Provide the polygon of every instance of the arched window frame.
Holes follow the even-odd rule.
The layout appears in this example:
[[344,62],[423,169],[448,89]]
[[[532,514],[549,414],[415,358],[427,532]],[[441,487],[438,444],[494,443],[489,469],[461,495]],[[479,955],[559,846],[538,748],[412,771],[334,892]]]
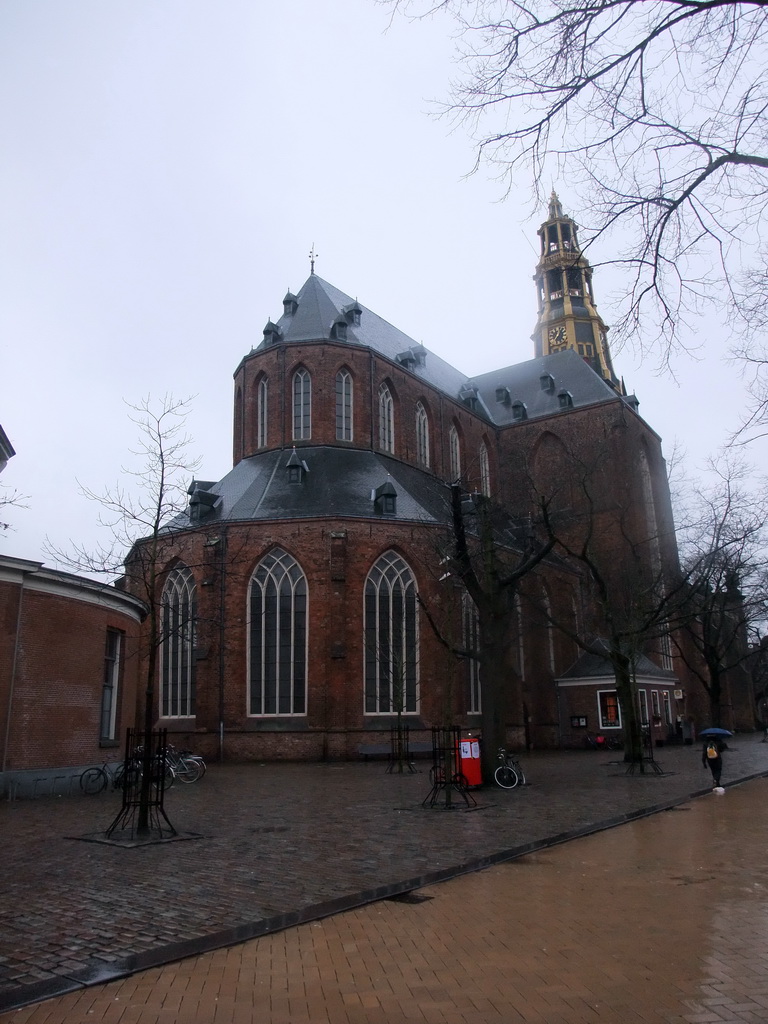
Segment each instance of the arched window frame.
[[235,450],[238,457],[242,456],[242,448],[244,441],[244,437],[243,392],[241,386],[237,385],[235,393],[234,413],[233,434]]
[[461,478],[461,444],[459,434],[455,424],[452,424],[449,431],[449,456],[450,476],[451,482],[458,482]]
[[487,497],[491,496],[490,472],[488,448],[485,441],[481,441],[479,453],[480,485],[481,493]]
[[336,440],[353,441],[353,436],[354,390],[353,379],[350,373],[346,368],[341,368],[336,375]]
[[552,610],[550,597],[545,587],[543,593],[543,604],[545,620],[544,625],[546,630],[547,642],[548,663],[551,673],[555,675],[556,664],[554,629],[552,618]]
[[301,367],[293,373],[292,388],[293,440],[309,440],[311,436],[311,376],[307,368]]
[[650,546],[652,571],[657,578],[661,571],[661,556],[658,527],[650,468],[647,454],[644,448],[640,448],[639,453],[640,474],[648,542]]
[[[479,627],[479,615],[475,604],[467,592],[463,591],[461,600],[463,645],[467,651],[479,651],[480,642]],[[480,675],[480,662],[479,657],[466,656],[467,712],[471,714],[480,714],[482,710]]]
[[394,414],[394,402],[392,394],[386,382],[380,385],[379,392],[379,446],[382,451],[394,454],[395,447]]
[[168,573],[161,596],[160,690],[160,718],[190,718],[195,716],[196,665],[194,656],[196,625],[196,588],[193,572],[185,565],[178,565]]
[[415,420],[416,434],[416,443],[417,461],[422,465],[428,468],[430,465],[430,450],[429,427],[428,415],[424,406],[420,400],[416,406]]
[[364,586],[364,714],[369,715],[401,713],[418,715],[420,706],[419,675],[419,639],[417,589],[415,578],[410,568],[400,555],[391,549],[380,556],[367,575]]
[[279,546],[268,552],[255,568],[248,587],[248,715],[252,717],[305,716],[307,712],[308,620],[308,589],[305,575],[296,559]]
[[518,670],[521,680],[525,681],[526,675],[524,630],[524,623],[522,605],[519,593],[514,597],[514,610],[518,635],[517,651],[518,663]]
[[262,448],[267,446],[268,442],[268,394],[269,386],[267,376],[262,376],[257,383],[256,392],[256,444],[257,448]]

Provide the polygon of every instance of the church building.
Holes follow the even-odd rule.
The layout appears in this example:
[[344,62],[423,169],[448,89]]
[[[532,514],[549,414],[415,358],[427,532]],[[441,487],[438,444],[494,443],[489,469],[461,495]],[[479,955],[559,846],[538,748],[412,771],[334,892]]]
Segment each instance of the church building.
[[[156,686],[157,720],[182,745],[228,759],[337,759],[355,757],[402,715],[414,738],[426,740],[433,724],[479,729],[482,709],[477,661],[455,651],[471,648],[476,622],[471,601],[443,567],[450,526],[450,484],[459,483],[468,500],[488,500],[521,522],[546,495],[547,508],[574,509],[588,493],[595,513],[591,521],[607,556],[623,566],[621,545],[628,534],[637,538],[631,554],[655,574],[677,560],[662,444],[613,370],[606,327],[597,311],[590,266],[579,247],[577,226],[553,193],[540,235],[533,359],[470,378],[313,271],[300,290],[284,295],[282,317],[265,325],[261,343],[243,357],[234,374],[233,468],[221,481],[194,480],[188,507],[164,535],[160,583],[164,629]],[[586,732],[620,733],[622,722],[610,671],[601,659],[584,654],[575,637],[600,634],[601,620],[576,566],[554,556],[526,579],[510,607],[515,639],[509,654],[508,743],[536,747],[581,746]],[[670,735],[685,707],[685,682],[664,638],[636,659],[640,712],[659,738]],[[136,550],[126,563],[126,587],[135,591]],[[435,623],[457,641],[446,645]]]

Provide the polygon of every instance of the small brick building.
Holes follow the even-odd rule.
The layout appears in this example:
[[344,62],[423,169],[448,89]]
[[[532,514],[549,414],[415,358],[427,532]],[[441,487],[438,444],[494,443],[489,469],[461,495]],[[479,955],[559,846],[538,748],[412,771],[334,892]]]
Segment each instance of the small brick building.
[[46,568],[39,562],[0,556],[0,793],[23,795],[68,791],[71,776],[80,772],[85,765],[102,762],[109,756],[117,756],[126,727],[134,725],[137,703],[138,642],[144,606],[134,597],[104,584]]

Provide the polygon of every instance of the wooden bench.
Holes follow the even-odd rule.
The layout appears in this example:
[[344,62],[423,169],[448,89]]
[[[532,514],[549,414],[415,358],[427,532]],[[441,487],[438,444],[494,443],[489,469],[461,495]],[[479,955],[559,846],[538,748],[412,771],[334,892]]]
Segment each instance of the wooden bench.
[[[376,743],[362,743],[358,745],[358,752],[366,762],[369,758],[384,757],[389,757],[391,754],[391,741]],[[412,741],[409,745],[408,750],[411,757],[431,755],[433,749],[431,741]]]

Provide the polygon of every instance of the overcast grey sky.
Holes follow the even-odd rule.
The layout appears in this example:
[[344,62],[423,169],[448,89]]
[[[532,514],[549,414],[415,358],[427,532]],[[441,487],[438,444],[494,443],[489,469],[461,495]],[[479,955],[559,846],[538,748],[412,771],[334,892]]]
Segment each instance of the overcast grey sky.
[[[5,509],[15,529],[0,535],[0,553],[50,562],[42,545],[96,544],[98,508],[78,495],[78,480],[97,491],[116,482],[136,436],[124,403],[149,394],[196,395],[188,427],[202,461],[197,476],[217,480],[231,467],[232,374],[243,355],[260,342],[267,318],[278,319],[286,289],[297,291],[309,273],[309,247],[317,247],[317,273],[470,375],[533,357],[535,233],[546,211],[531,211],[529,181],[500,203],[500,187],[482,172],[465,179],[474,159],[467,133],[431,115],[455,71],[448,21],[389,22],[389,11],[370,0],[283,0],[278,4],[237,0],[4,0],[0,6],[0,179],[3,197],[0,236],[0,420],[17,452],[0,481],[28,496],[29,509]],[[676,438],[689,450],[689,468],[699,464],[737,424],[743,393],[735,370],[722,363],[725,329],[709,321],[700,327],[708,358],[675,363],[680,382],[654,376],[652,365],[638,367],[631,351],[614,354],[616,369],[640,398],[640,412],[662,436],[667,454]],[[621,279],[595,274],[598,308],[610,325],[610,295]],[[566,181],[554,182],[566,210],[579,220]]]

